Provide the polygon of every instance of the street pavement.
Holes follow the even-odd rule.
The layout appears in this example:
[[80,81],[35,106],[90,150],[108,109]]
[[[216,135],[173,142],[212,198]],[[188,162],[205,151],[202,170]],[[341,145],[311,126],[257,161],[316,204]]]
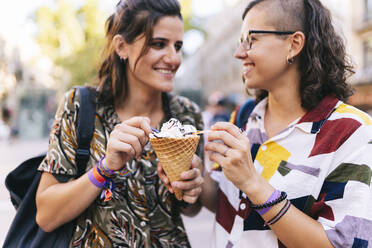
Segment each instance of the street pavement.
[[[15,210],[10,201],[9,194],[4,184],[5,178],[8,173],[24,160],[33,156],[38,155],[47,150],[48,141],[45,139],[42,140],[37,140],[21,141],[15,140],[10,142],[8,141],[0,141],[0,179],[1,183],[0,188],[0,244],[3,244],[7,231],[15,214]],[[201,248],[210,247],[210,241],[213,230],[214,216],[211,212],[203,208],[201,212],[194,217],[187,217],[183,216],[184,223],[192,246],[194,248]]]

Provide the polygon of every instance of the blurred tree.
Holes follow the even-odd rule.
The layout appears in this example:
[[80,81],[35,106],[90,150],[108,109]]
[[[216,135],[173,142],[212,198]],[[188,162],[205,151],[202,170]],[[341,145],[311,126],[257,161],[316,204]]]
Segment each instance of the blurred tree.
[[198,19],[193,15],[192,6],[192,0],[180,0],[181,8],[181,12],[184,20],[184,24],[185,32],[192,29],[195,29],[203,32],[203,31],[200,26],[195,24],[198,22],[194,19]]
[[70,85],[83,84],[91,81],[95,78],[100,56],[104,41],[104,33],[105,13],[99,9],[99,5],[98,0],[85,0],[82,6],[78,6],[71,0],[57,0],[55,8],[51,8],[43,6],[36,11],[36,22],[39,28],[39,32],[37,36],[37,40],[45,53],[52,58],[56,65],[60,66],[71,74]]
[[185,31],[189,30],[194,28],[190,22],[190,21],[192,17],[192,0],[180,0],[181,7],[181,11],[184,21],[184,25]]

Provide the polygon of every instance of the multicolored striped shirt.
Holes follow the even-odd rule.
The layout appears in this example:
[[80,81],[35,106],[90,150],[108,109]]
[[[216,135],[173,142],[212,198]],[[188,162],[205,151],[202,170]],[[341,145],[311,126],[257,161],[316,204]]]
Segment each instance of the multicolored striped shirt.
[[[149,142],[144,148],[140,159],[134,159],[126,163],[126,167],[132,172],[129,176],[118,176],[114,178],[115,188],[112,193],[112,199],[106,202],[99,195],[95,200],[77,219],[77,224],[69,247],[93,247],[97,248],[126,247],[190,247],[186,232],[180,214],[179,202],[166,188],[157,175],[156,167],[158,161]],[[75,163],[75,155],[77,147],[76,128],[77,117],[79,110],[79,92],[74,89],[66,93],[57,111],[53,127],[50,135],[49,148],[46,158],[40,165],[39,170],[52,173],[59,181],[63,182],[77,175],[77,167]],[[105,105],[97,102],[94,134],[90,146],[91,157],[88,162],[86,170],[90,170],[105,153],[109,136],[115,125],[121,123],[112,104]],[[165,117],[162,123],[173,117],[178,119],[181,123],[194,125],[199,130],[203,130],[203,125],[200,110],[196,104],[184,97],[164,93],[162,98]],[[199,144],[198,153],[203,149],[201,140]],[[85,194],[82,189],[81,194]]]
[[[256,170],[275,188],[286,192],[293,205],[322,224],[331,243],[336,247],[356,247],[361,248],[372,247],[372,188],[371,184],[372,166],[372,120],[369,115],[329,95],[323,99],[317,107],[292,123],[284,130],[268,140],[264,127],[264,118],[267,102],[267,98],[257,104],[247,122],[246,131],[251,143],[251,152]],[[227,179],[221,171],[211,171],[211,177],[219,184],[218,199],[213,246],[222,248],[233,247],[285,247],[278,239],[275,234],[268,226],[264,226],[264,221],[256,211],[252,211],[246,196]]]

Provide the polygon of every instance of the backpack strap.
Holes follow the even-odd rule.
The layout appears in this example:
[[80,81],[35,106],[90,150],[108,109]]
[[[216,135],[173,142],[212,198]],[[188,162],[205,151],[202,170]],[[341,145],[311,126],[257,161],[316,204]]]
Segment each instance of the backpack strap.
[[87,87],[80,86],[75,89],[79,90],[80,96],[79,100],[80,106],[78,114],[77,127],[77,138],[78,148],[76,151],[76,161],[78,170],[77,173],[77,177],[80,177],[85,171],[87,163],[90,157],[90,143],[92,139],[95,125],[94,124],[96,108],[96,104],[95,97],[94,93]]
[[247,122],[249,117],[255,106],[255,103],[253,99],[249,99],[244,103],[242,105],[238,106],[235,112],[235,119],[233,123],[240,128],[244,128],[244,127]]

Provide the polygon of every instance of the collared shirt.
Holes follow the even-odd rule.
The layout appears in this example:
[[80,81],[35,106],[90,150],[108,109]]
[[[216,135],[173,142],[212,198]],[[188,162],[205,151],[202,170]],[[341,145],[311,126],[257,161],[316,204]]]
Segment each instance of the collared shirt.
[[[140,159],[132,160],[126,163],[127,168],[133,173],[129,176],[117,176],[114,180],[115,186],[111,200],[105,202],[99,195],[92,204],[78,217],[76,227],[69,247],[190,247],[190,246],[180,214],[178,203],[173,195],[165,187],[159,178],[156,171],[157,159],[149,142],[145,147]],[[79,91],[72,90],[67,92],[57,111],[50,137],[49,149],[46,158],[40,166],[39,170],[53,173],[59,181],[63,181],[61,175],[66,175],[70,178],[77,175],[77,168],[75,164],[75,152],[77,147],[76,132],[75,128],[79,106]],[[113,105],[105,105],[98,103],[96,108],[95,129],[90,149],[91,155],[86,170],[90,170],[105,153],[109,136],[115,125],[120,122]],[[177,118],[183,124],[192,124],[199,130],[203,130],[203,125],[200,111],[196,104],[183,97],[163,93],[163,106],[166,116],[163,123],[171,117]],[[202,148],[202,140],[198,149],[199,155]],[[84,194],[83,190],[79,193]]]
[[[274,188],[286,192],[292,204],[297,208],[322,224],[329,239],[335,247],[372,247],[372,189],[371,185],[372,151],[372,142],[371,117],[365,113],[332,97],[328,96],[323,99],[317,107],[292,123],[277,135],[268,140],[264,127],[264,120],[267,98],[261,101],[254,109],[246,125],[246,131],[251,144],[251,152],[255,168]],[[258,213],[251,209],[247,197],[227,179],[221,171],[211,171],[211,177],[219,183],[218,196],[218,205],[216,214],[214,247],[284,247],[270,228],[264,225],[264,221]]]

